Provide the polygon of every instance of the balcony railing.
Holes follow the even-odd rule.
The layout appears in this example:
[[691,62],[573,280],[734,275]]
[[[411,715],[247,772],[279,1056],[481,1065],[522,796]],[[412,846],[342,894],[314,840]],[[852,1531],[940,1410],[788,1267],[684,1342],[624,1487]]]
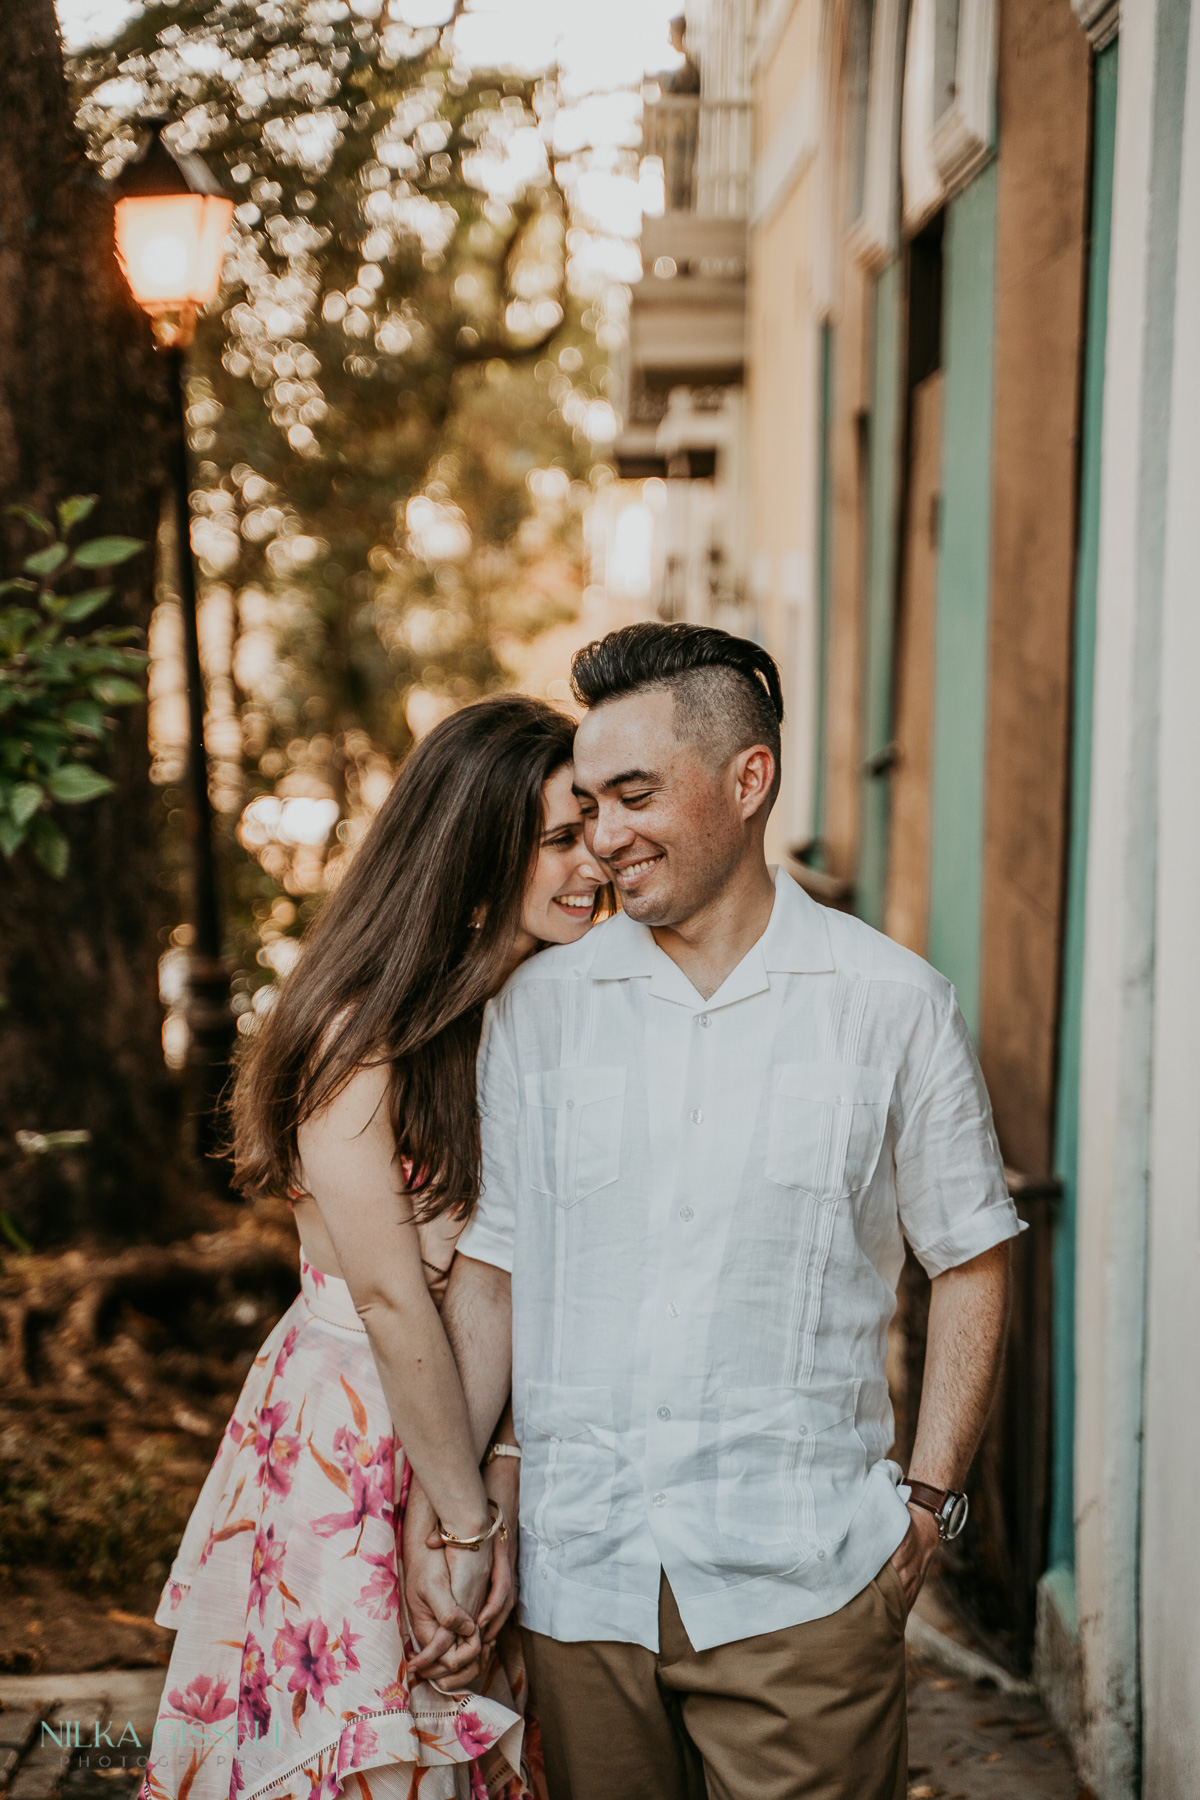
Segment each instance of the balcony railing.
[[716,219],[744,219],[747,215],[751,164],[751,117],[748,102],[708,100],[696,95],[665,95],[643,107],[643,164],[661,165],[664,212],[690,213]]

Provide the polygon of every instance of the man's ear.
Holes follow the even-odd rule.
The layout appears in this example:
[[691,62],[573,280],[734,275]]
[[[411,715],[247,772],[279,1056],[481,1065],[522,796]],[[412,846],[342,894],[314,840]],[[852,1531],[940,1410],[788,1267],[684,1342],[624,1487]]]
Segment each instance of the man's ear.
[[776,773],[775,759],[770,749],[758,744],[740,753],[735,761],[736,794],[743,820],[748,821],[770,801]]

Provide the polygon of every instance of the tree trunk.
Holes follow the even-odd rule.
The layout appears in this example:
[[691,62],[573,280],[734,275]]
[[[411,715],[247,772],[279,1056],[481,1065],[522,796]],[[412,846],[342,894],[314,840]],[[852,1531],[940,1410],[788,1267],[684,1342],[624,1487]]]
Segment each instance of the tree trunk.
[[[66,879],[51,880],[23,847],[0,872],[0,1113],[0,1203],[38,1243],[86,1229],[124,1237],[160,1231],[174,1223],[185,1192],[177,1156],[179,1102],[175,1083],[163,1065],[157,979],[160,912],[156,841],[159,801],[150,784],[145,710],[126,709],[106,768],[118,785],[110,797],[59,814],[72,850]],[[120,532],[147,540],[147,551],[117,572],[118,588],[104,621],[148,627],[153,598],[153,551],[165,468],[166,390],[146,322],[129,297],[113,251],[113,208],[73,126],[53,0],[25,0],[0,9],[0,507],[20,501],[45,513],[71,492],[100,495],[88,532]],[[16,1130],[89,1129],[91,1146],[65,1156],[24,1159],[12,1144]],[[0,563],[12,573],[35,543],[22,524],[0,517]]]

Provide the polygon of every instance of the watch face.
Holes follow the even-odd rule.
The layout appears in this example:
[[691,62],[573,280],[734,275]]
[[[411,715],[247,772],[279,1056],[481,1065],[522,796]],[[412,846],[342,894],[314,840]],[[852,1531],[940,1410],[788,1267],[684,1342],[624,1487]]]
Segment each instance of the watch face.
[[943,1531],[946,1542],[955,1539],[962,1531],[966,1523],[969,1509],[968,1497],[961,1493],[948,1495],[942,1514]]

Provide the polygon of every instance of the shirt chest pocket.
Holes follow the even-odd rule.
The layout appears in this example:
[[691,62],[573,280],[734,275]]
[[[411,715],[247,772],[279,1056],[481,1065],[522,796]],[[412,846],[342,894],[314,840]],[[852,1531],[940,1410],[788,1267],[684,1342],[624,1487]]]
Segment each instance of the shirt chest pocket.
[[561,1207],[570,1207],[617,1181],[619,1175],[626,1075],[624,1067],[595,1067],[559,1068],[525,1075],[527,1149],[529,1177],[533,1190],[553,1197]]
[[820,1202],[831,1203],[847,1198],[870,1185],[883,1145],[893,1081],[892,1071],[863,1066],[824,1063],[777,1065],[773,1074],[765,1173],[771,1182],[801,1191]]

